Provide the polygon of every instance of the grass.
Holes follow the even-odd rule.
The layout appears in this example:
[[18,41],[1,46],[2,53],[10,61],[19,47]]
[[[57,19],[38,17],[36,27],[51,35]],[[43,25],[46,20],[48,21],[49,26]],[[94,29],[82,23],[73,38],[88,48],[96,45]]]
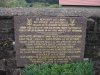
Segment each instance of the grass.
[[81,62],[66,64],[41,64],[35,65],[33,64],[25,67],[22,71],[22,75],[94,75],[93,63],[92,62],[84,61],[86,62]]

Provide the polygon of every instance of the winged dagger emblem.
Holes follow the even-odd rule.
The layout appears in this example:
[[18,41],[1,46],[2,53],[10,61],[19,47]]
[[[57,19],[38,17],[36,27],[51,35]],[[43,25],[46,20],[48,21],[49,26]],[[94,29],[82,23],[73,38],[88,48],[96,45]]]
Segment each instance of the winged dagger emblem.
[[30,18],[31,19],[27,18],[27,25],[32,25],[32,19]]

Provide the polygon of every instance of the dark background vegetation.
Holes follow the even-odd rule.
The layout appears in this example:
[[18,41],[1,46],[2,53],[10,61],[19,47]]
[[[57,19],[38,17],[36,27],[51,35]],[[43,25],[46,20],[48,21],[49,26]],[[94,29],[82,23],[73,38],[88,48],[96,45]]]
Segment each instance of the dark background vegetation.
[[27,0],[25,1],[29,3],[36,2],[43,2],[52,3],[50,4],[58,3],[59,0]]

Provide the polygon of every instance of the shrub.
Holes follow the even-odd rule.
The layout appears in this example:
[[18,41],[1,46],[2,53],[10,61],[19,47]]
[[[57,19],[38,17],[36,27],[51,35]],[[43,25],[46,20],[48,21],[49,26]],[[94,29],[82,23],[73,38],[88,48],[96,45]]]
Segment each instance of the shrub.
[[59,5],[57,4],[52,4],[40,2],[35,2],[31,4],[31,7],[40,8],[46,7],[49,8],[59,8]]
[[5,1],[1,3],[0,2],[0,7],[27,7],[28,6],[25,0],[7,0]]
[[8,7],[6,8],[15,7],[31,7],[40,8],[45,7],[54,8],[58,8],[60,6],[57,4],[50,4],[47,2],[40,2],[42,1],[38,2],[27,3],[26,0],[5,0],[2,2],[0,2],[0,7]]

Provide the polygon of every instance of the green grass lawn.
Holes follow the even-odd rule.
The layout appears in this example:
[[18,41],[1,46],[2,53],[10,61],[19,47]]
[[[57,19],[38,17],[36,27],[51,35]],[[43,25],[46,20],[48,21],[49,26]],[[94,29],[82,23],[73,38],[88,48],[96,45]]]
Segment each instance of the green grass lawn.
[[94,75],[94,71],[93,66],[94,66],[92,62],[84,61],[86,62],[81,62],[66,64],[44,64],[34,65],[26,66],[22,71],[22,75]]

